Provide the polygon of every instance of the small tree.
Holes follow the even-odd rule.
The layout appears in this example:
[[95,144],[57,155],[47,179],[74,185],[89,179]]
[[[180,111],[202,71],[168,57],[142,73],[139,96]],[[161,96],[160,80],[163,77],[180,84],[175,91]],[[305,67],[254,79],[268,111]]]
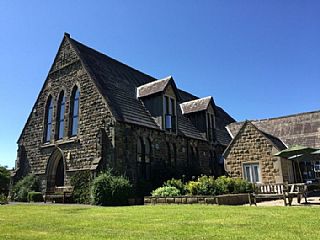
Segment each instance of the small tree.
[[26,176],[25,177],[16,183],[12,190],[12,199],[15,199],[13,200],[18,201],[27,202],[28,191],[29,192],[36,191],[36,192],[40,190],[40,185],[38,177],[37,177],[34,175],[31,174]]

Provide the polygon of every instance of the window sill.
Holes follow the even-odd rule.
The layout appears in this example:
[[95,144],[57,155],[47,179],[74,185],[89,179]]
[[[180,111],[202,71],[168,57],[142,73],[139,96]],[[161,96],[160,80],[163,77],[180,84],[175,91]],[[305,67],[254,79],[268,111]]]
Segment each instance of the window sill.
[[39,148],[46,148],[55,147],[61,145],[74,143],[78,143],[81,141],[76,137],[72,137],[68,139],[60,139],[55,141],[51,143],[45,143]]

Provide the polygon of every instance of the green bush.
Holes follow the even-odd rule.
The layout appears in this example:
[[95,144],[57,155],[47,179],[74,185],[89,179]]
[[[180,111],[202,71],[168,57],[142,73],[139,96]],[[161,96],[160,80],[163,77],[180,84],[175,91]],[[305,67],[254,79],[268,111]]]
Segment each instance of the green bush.
[[248,193],[253,191],[253,184],[245,180],[240,178],[237,178],[233,181],[235,181],[234,189],[233,193]]
[[151,195],[154,197],[173,197],[180,196],[181,194],[181,192],[175,187],[167,186],[163,186],[165,187],[160,187],[152,191]]
[[10,177],[10,171],[6,169],[6,167],[0,165],[0,194],[3,194],[7,196],[9,191]]
[[194,195],[215,195],[215,181],[213,177],[204,175],[204,176],[199,177],[196,181],[189,181],[187,185],[187,189],[189,194]]
[[106,171],[108,172],[103,173],[93,180],[93,184],[91,190],[92,199],[92,203],[96,205],[100,205],[104,206],[109,205],[128,205],[128,199],[131,194],[132,190],[132,186],[129,181],[129,180],[122,176],[116,176],[112,175],[110,171]]
[[0,205],[7,204],[8,203],[8,199],[6,194],[2,193],[1,195],[0,193]]
[[[181,180],[177,179],[173,179],[169,180],[164,183],[162,188],[158,188],[152,192],[152,195],[158,194],[160,197],[163,191],[163,196],[171,196],[169,191],[172,190],[166,188],[171,187],[178,190],[181,196],[186,194],[191,195],[218,195],[232,193],[232,194],[239,193],[243,193],[252,192],[253,185],[245,180],[238,178],[232,178],[224,176],[218,177],[220,178],[215,179],[211,176],[202,175],[202,176],[198,178],[188,182],[187,184],[183,184]],[[176,192],[172,193],[176,195]]]
[[163,185],[165,187],[174,187],[178,189],[181,195],[185,195],[187,190],[186,191],[186,187],[185,185],[182,181],[181,179],[176,179],[172,178],[172,179],[166,181]]
[[28,192],[37,191],[41,190],[40,189],[40,185],[39,182],[38,177],[35,176],[31,174],[29,175],[28,175],[16,183],[12,191],[12,199],[15,201],[27,202],[28,200]]
[[43,196],[41,192],[28,192],[27,198],[28,200],[28,202],[42,202],[44,201]]
[[78,203],[89,204],[90,202],[90,187],[92,180],[91,172],[88,170],[84,171],[82,171],[76,172],[74,176],[72,176],[71,180],[71,184],[74,188],[72,193],[72,197],[75,202]]
[[217,194],[223,194],[234,193],[232,194],[239,193],[244,193],[251,192],[252,190],[253,185],[247,181],[239,178],[232,178],[224,176],[222,176],[217,179],[216,180]]

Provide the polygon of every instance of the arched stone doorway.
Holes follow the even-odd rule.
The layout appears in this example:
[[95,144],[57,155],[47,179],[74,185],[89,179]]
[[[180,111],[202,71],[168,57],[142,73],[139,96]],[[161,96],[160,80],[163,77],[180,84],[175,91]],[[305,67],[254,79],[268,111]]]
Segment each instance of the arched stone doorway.
[[46,173],[47,179],[47,192],[54,192],[54,188],[57,186],[64,186],[65,175],[65,171],[64,156],[62,151],[58,148],[56,148],[53,152],[49,158],[47,165]]

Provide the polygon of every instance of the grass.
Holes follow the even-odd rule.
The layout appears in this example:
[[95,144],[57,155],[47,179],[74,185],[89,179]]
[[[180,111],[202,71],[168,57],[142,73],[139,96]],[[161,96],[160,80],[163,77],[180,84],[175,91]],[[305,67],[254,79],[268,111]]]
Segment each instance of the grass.
[[66,205],[50,205],[23,204],[19,205],[8,205],[0,206],[0,239],[65,239],[167,239],[287,239],[319,239],[320,233],[320,208],[312,207],[261,207],[193,205],[168,205],[121,207],[102,207]]

